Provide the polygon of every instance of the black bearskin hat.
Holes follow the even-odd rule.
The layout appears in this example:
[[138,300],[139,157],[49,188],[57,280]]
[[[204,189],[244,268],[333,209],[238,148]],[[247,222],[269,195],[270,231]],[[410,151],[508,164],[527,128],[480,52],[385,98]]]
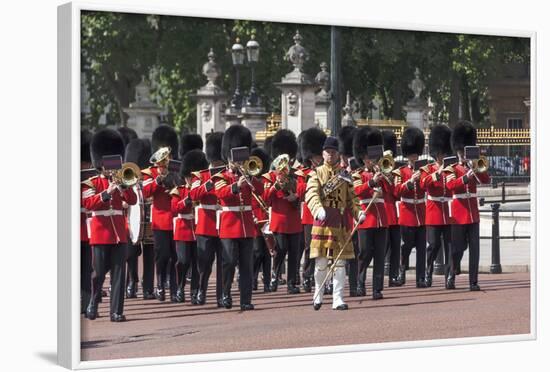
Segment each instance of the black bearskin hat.
[[89,130],[85,129],[81,131],[81,162],[86,162],[91,163],[90,144],[92,138],[92,134]]
[[230,126],[224,133],[222,140],[222,157],[224,161],[228,161],[231,153],[231,149],[237,147],[246,147],[250,148],[252,141],[252,136],[250,130],[242,125],[238,124]]
[[271,147],[271,145],[273,140],[273,136],[268,136],[270,137],[266,137],[263,147],[267,154],[271,157],[272,152]]
[[102,157],[108,155],[117,155],[124,156],[125,148],[123,139],[118,131],[111,129],[101,129],[94,134],[91,140],[90,147],[91,155],[91,159],[94,167],[98,169],[102,168]]
[[181,161],[180,175],[183,177],[187,176],[191,176],[192,172],[203,170],[208,168],[208,162],[204,153],[201,149],[192,149],[184,154]]
[[131,140],[135,139],[139,138],[138,137],[137,133],[133,129],[126,127],[121,127],[117,128],[117,130],[121,135],[123,139],[125,146],[127,146]]
[[379,129],[369,126],[365,126],[355,131],[353,142],[353,154],[356,160],[361,163],[363,158],[367,153],[367,147],[379,145],[383,145],[383,139],[382,134]]
[[403,133],[401,141],[402,156],[406,157],[412,154],[422,155],[423,153],[425,142],[425,137],[423,131],[418,128],[414,127],[407,127]]
[[222,144],[223,132],[211,132],[206,135],[206,142],[205,151],[207,160],[211,163],[217,161],[222,161],[221,148]]
[[392,153],[393,157],[397,157],[397,138],[393,130],[392,130],[384,129],[386,130],[382,130],[383,142],[384,147],[384,151],[390,150]]
[[448,126],[444,125],[435,125],[431,130],[429,137],[429,151],[431,156],[435,159],[439,153],[444,156],[448,156],[452,154],[451,143],[450,141],[451,137],[451,130]]
[[457,151],[463,151],[465,146],[475,146],[477,141],[477,132],[473,124],[467,121],[460,121],[455,127],[452,132],[451,138],[452,148],[456,154]]
[[163,124],[156,128],[152,135],[152,153],[156,152],[159,148],[167,146],[171,148],[171,155],[173,159],[178,159],[179,152],[179,148],[178,137],[176,132],[174,128],[168,125]]
[[180,159],[183,159],[183,156],[188,152],[195,149],[198,149],[202,151],[203,147],[203,140],[199,134],[191,133],[193,134],[184,134],[181,136],[179,150],[179,155]]
[[132,140],[127,144],[124,158],[126,162],[132,162],[138,165],[142,169],[146,168],[150,165],[149,160],[151,156],[151,142],[147,139],[141,139],[137,138]]
[[305,132],[306,131],[301,131],[297,137],[297,145],[296,160],[301,164],[305,163],[304,162],[302,155],[302,149],[301,151],[302,143],[302,139]]
[[323,146],[327,137],[324,131],[316,127],[312,127],[302,132],[301,142],[300,143],[301,155],[304,162],[309,162],[312,157],[316,155],[322,155],[323,150]]
[[338,150],[340,154],[345,156],[349,158],[353,156],[353,140],[354,134],[357,129],[353,126],[344,126],[339,130],[338,135],[338,141],[339,145]]
[[270,172],[269,171],[271,160],[269,156],[265,150],[259,147],[257,147],[253,149],[252,148],[250,156],[256,156],[262,160],[263,166],[261,172],[261,174],[266,174],[264,173]]
[[271,156],[274,158],[282,154],[287,154],[293,160],[296,156],[298,146],[295,134],[291,130],[285,129],[280,129],[274,134],[271,144]]

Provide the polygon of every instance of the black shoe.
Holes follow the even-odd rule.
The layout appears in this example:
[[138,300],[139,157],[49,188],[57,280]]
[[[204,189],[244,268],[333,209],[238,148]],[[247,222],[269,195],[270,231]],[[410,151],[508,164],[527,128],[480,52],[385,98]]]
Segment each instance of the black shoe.
[[197,305],[199,304],[198,299],[198,290],[192,290],[191,297],[191,304],[193,305]]
[[277,292],[279,282],[277,281],[279,280],[272,280],[270,284],[270,291],[273,292]]
[[157,288],[154,293],[155,297],[157,300],[162,302],[165,301],[165,290],[163,289]]
[[227,309],[231,309],[232,307],[232,298],[229,296],[224,296],[223,300],[222,301],[223,307]]
[[149,291],[143,293],[143,299],[146,300],[150,300],[155,299],[155,297],[154,293],[153,293]]
[[381,291],[374,291],[372,296],[373,300],[378,300],[383,299],[383,295]]
[[399,271],[399,273],[397,279],[401,284],[402,285],[406,284],[406,271],[405,266],[400,266]]
[[112,315],[111,313],[110,320],[112,322],[122,322],[126,321],[126,317],[122,314],[118,314],[114,313]]
[[278,284],[280,285],[284,285],[288,283],[287,282],[285,279],[281,278],[278,280]]
[[366,296],[366,289],[361,287],[360,287],[358,288],[357,288],[356,292],[356,296],[358,297],[362,297]]
[[471,284],[470,287],[470,291],[480,291],[480,286],[477,284]]
[[137,298],[137,290],[135,284],[136,283],[130,283],[127,288],[126,291],[126,298]]
[[204,292],[205,291],[199,290],[197,294],[197,305],[205,305],[206,301],[206,296]]
[[302,287],[305,293],[311,293],[312,289],[311,280],[307,279],[304,279],[303,282]]
[[426,287],[432,287],[432,276],[430,275],[428,275],[425,280]]
[[298,287],[294,286],[290,286],[288,287],[287,288],[287,293],[290,294],[298,294],[300,293],[300,289]]
[[263,291],[264,293],[268,293],[272,292],[270,285],[270,283],[264,283],[264,287]]
[[178,289],[175,296],[175,302],[180,303],[186,302],[185,301],[185,297],[184,290],[182,289]]
[[418,281],[416,284],[416,288],[427,288],[427,283],[424,281]]
[[321,308],[322,304],[323,303],[314,303],[313,306],[314,310],[317,311]]
[[247,311],[254,310],[254,305],[252,304],[242,304],[240,307],[241,311]]
[[328,287],[328,294],[332,295],[333,293],[333,283],[330,283]]
[[455,285],[455,279],[454,274],[453,276],[449,276],[446,281],[445,288],[451,290],[456,288]]
[[348,310],[348,305],[346,304],[342,304],[338,306],[333,310]]
[[173,303],[180,303],[180,301],[178,299],[177,295],[171,295],[170,298],[170,302]]
[[352,289],[350,288],[349,296],[352,297],[357,297],[357,289]]
[[390,278],[389,283],[389,287],[399,287],[403,285],[403,283],[397,278]]
[[87,319],[92,320],[96,319],[98,316],[98,307],[96,303],[90,303],[87,308],[86,310],[86,314],[85,315]]
[[223,308],[224,306],[223,299],[217,299],[217,307],[219,308]]

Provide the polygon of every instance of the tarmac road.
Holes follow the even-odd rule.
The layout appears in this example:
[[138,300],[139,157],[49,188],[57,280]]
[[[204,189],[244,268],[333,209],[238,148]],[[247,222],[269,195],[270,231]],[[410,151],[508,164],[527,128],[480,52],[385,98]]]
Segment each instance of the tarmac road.
[[[312,310],[312,294],[287,295],[285,290],[274,293],[263,293],[261,283],[259,291],[254,292],[253,299],[256,311],[240,312],[237,289],[233,293],[234,307],[230,310],[216,308],[211,285],[206,306],[193,306],[188,302],[181,304],[161,303],[156,300],[129,299],[125,303],[125,311],[128,321],[124,323],[110,323],[108,313],[108,297],[100,305],[100,318],[93,321],[82,318],[82,360],[93,360],[208,353],[337,345],[497,335],[526,334],[530,332],[530,273],[493,274],[480,274],[479,281],[482,292],[469,292],[467,273],[457,277],[457,289],[452,291],[443,289],[443,276],[434,276],[434,287],[427,289],[414,288],[413,275],[409,274],[406,287],[385,288],[383,301],[372,301],[370,286],[366,297],[345,298],[350,307],[349,311],[332,311],[331,296],[326,296],[324,304],[320,311]],[[372,277],[369,271],[368,285]]]

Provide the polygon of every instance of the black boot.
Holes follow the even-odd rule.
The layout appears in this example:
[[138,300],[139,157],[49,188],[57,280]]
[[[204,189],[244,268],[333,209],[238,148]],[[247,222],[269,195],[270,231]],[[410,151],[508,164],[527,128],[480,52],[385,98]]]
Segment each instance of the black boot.
[[480,286],[476,283],[472,283],[474,284],[470,284],[470,291],[480,291]]
[[227,309],[231,309],[232,307],[232,300],[231,296],[224,296],[222,301],[223,307]]
[[428,266],[425,280],[426,286],[426,287],[430,287],[432,286],[433,274],[433,266]]
[[86,318],[93,320],[97,318],[98,316],[98,305],[96,301],[90,301],[90,302],[86,310]]
[[446,289],[455,289],[455,273],[450,271],[446,280],[446,284],[445,285]]
[[293,284],[289,284],[287,287],[287,293],[290,294],[299,294],[300,292],[300,291],[299,287],[298,287]]
[[373,300],[378,300],[383,299],[383,296],[381,291],[379,290],[375,290],[374,292],[373,290],[373,294],[372,296]]
[[416,284],[416,288],[427,288],[427,283],[423,280],[418,280]]
[[350,297],[357,297],[357,288],[354,288],[350,287],[350,294],[349,292]]
[[270,285],[270,291],[272,292],[276,292],[278,288],[279,281],[276,279],[272,279]]
[[302,286],[305,293],[311,293],[312,289],[312,285],[311,282],[312,282],[310,278],[305,278],[304,277]]
[[185,302],[185,297],[184,290],[182,289],[178,289],[175,296],[175,299],[177,303],[181,303]]
[[206,295],[203,290],[198,290],[197,297],[197,304],[200,305],[204,305],[206,302]]
[[143,299],[146,300],[156,299],[155,298],[155,296],[153,292],[148,291],[144,291],[143,295]]
[[198,290],[192,290],[191,293],[191,304],[196,305],[198,305]]
[[406,266],[403,265],[399,267],[399,273],[397,279],[401,284],[402,285],[406,284]]
[[113,313],[112,315],[111,313],[110,320],[112,322],[122,322],[126,321],[126,317],[122,314]]
[[401,281],[397,278],[390,278],[389,281],[389,287],[398,287],[402,286],[402,285]]
[[130,282],[127,287],[126,292],[126,298],[137,298],[137,291],[136,286],[134,282]]
[[359,286],[356,291],[356,296],[358,297],[362,297],[366,296],[366,291],[365,287]]
[[162,302],[165,301],[165,292],[164,288],[160,287],[157,287],[154,294],[157,299],[157,300]]

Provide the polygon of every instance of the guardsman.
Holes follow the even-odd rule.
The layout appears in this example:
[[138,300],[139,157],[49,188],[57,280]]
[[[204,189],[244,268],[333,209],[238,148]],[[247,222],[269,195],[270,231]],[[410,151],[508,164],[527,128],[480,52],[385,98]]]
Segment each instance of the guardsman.
[[176,268],[176,273],[178,288],[176,295],[177,302],[185,302],[185,297],[184,290],[187,278],[187,273],[191,268],[191,303],[196,306],[198,303],[197,295],[199,287],[199,276],[197,260],[197,250],[195,230],[195,225],[194,204],[190,194],[192,183],[192,173],[208,167],[208,163],[204,154],[200,149],[194,149],[189,151],[183,155],[180,171],[180,176],[184,183],[178,186],[171,191],[172,200],[171,205],[172,211],[174,215],[174,238],[176,246],[177,259]]
[[[89,212],[83,207],[81,207],[80,220],[81,262],[81,313],[86,315],[86,308],[90,300],[92,265],[92,252],[89,244],[88,225]],[[82,175],[83,176],[82,181],[90,177],[85,172],[92,171],[91,167],[92,167],[90,151],[90,144],[92,136],[91,132],[87,130],[81,130],[81,156],[80,160]]]
[[451,231],[451,267],[446,284],[447,289],[455,289],[455,277],[464,251],[469,248],[469,282],[471,291],[480,291],[478,280],[480,239],[479,234],[479,216],[477,192],[477,185],[489,183],[490,178],[486,171],[488,166],[476,167],[475,164],[478,159],[466,159],[465,146],[476,146],[477,132],[475,128],[470,122],[462,121],[454,128],[451,137],[452,148],[457,154],[459,162],[445,169],[446,175],[446,188],[452,192],[451,213],[453,220]]
[[199,287],[197,301],[200,306],[206,304],[206,297],[209,279],[212,271],[214,260],[216,260],[216,297],[218,307],[223,307],[222,300],[222,245],[219,237],[218,228],[220,207],[216,196],[212,179],[212,172],[220,172],[216,169],[225,165],[221,155],[221,148],[223,132],[214,132],[207,135],[205,149],[207,161],[210,163],[209,168],[194,172],[190,194],[193,201],[198,204],[195,211],[196,225],[195,233],[197,238],[199,281]]
[[152,137],[152,149],[153,155],[151,160],[155,162],[155,153],[162,148],[167,148],[171,151],[168,157],[148,168],[142,170],[143,178],[143,198],[152,198],[151,226],[153,233],[157,283],[154,295],[160,301],[165,301],[165,286],[169,270],[171,301],[176,302],[177,288],[174,269],[177,258],[174,245],[173,232],[173,214],[171,210],[171,199],[169,192],[175,185],[174,180],[168,172],[168,160],[173,157],[177,159],[179,146],[177,134],[171,126],[161,125],[154,130]]
[[356,286],[365,292],[365,281],[367,268],[373,258],[372,299],[377,300],[383,298],[382,292],[384,285],[384,261],[386,245],[388,222],[386,216],[385,204],[383,194],[393,192],[393,188],[382,173],[378,164],[379,159],[369,157],[368,149],[379,145],[379,157],[383,156],[383,138],[381,132],[377,129],[369,126],[365,126],[355,132],[353,144],[354,158],[363,166],[353,173],[353,179],[354,189],[362,209],[366,215],[365,221],[358,226],[358,245],[359,249],[358,260],[358,273],[359,282]]
[[271,291],[277,291],[278,283],[278,278],[282,271],[286,256],[288,255],[287,280],[287,294],[296,294],[300,292],[299,287],[295,285],[299,267],[298,257],[299,253],[300,235],[303,231],[300,216],[300,195],[298,195],[297,182],[294,168],[292,168],[297,150],[297,142],[294,133],[287,129],[280,129],[273,137],[271,148],[273,159],[272,167],[276,168],[261,176],[264,183],[264,193],[263,197],[266,203],[270,207],[269,228],[273,234],[276,242],[276,253],[273,260],[273,270],[271,284]]
[[328,267],[328,259],[334,259],[333,284],[334,282],[332,308],[336,310],[347,310],[348,306],[344,301],[343,296],[345,281],[345,260],[354,258],[353,246],[344,244],[348,239],[351,227],[347,218],[348,209],[352,211],[352,215],[356,217],[359,224],[365,220],[365,214],[358,206],[358,200],[354,192],[352,183],[344,173],[340,163],[340,155],[338,151],[338,140],[334,137],[327,137],[323,146],[323,155],[324,163],[312,172],[308,181],[305,199],[315,219],[312,230],[312,238],[310,248],[310,258],[315,259],[315,289],[313,299],[313,308],[318,311],[322,305],[324,290],[321,286],[329,272]]
[[126,321],[123,313],[125,281],[125,269],[127,245],[127,222],[123,212],[123,202],[133,206],[137,201],[137,197],[133,190],[118,181],[108,172],[103,169],[102,157],[108,155],[120,155],[121,159],[124,154],[124,145],[123,140],[119,133],[110,129],[102,129],[94,134],[90,143],[92,162],[95,168],[102,170],[102,174],[82,182],[82,206],[91,212],[90,231],[90,243],[93,253],[93,265],[91,298],[86,313],[87,318],[93,320],[98,316],[98,304],[108,265],[111,278],[110,320],[114,322]]
[[404,285],[406,278],[406,270],[408,265],[409,257],[413,247],[416,249],[416,284],[417,288],[425,288],[426,240],[425,215],[425,194],[420,183],[420,170],[415,169],[415,163],[423,152],[425,141],[424,133],[420,129],[413,127],[407,127],[403,133],[401,143],[402,153],[409,163],[393,171],[395,181],[394,196],[399,200],[399,224],[401,227],[401,234],[403,241],[401,256],[401,263],[399,279]]
[[[384,199],[388,224],[388,233],[387,246],[385,255],[389,262],[388,278],[389,280],[389,287],[395,287],[403,285],[398,279],[401,251],[401,234],[397,216],[396,199],[393,192],[391,193],[384,193],[383,197]],[[393,130],[383,130],[382,132],[384,144],[384,149],[385,153],[389,151],[389,153],[394,159],[397,155],[397,139]],[[392,171],[387,177],[390,183],[394,186],[394,175]]]
[[[256,224],[257,235],[254,239],[254,252],[253,275],[253,290],[258,290],[258,277],[261,269],[264,292],[271,292],[271,284],[270,280],[272,263],[272,252],[269,248],[274,249],[274,239],[270,231],[267,238],[262,231],[265,226],[269,227],[269,215],[261,206],[256,199],[252,199],[252,206]],[[251,156],[257,156],[262,162],[263,167],[260,174],[266,174],[269,170],[271,160],[263,148],[256,147],[251,152]],[[270,248],[269,244],[273,245]]]
[[242,311],[253,310],[252,297],[253,249],[253,240],[257,233],[252,208],[253,192],[256,197],[261,197],[263,190],[261,181],[247,174],[242,161],[231,156],[237,152],[237,148],[246,147],[250,149],[252,138],[250,131],[242,125],[232,125],[225,131],[222,141],[222,158],[230,163],[228,169],[213,176],[216,195],[221,206],[221,211],[219,227],[219,234],[223,248],[222,258],[223,274],[223,306],[228,309],[232,308],[231,287],[233,282],[236,266],[239,266],[240,307]]
[[421,168],[421,187],[427,192],[426,211],[426,225],[428,245],[427,252],[426,283],[427,287],[431,287],[433,278],[434,263],[440,251],[443,240],[443,252],[445,268],[445,272],[448,272],[449,259],[451,239],[451,225],[452,221],[449,212],[449,203],[451,200],[451,192],[445,188],[446,180],[445,175],[443,172],[443,159],[448,156],[452,155],[451,144],[450,140],[451,136],[451,131],[449,127],[445,125],[436,125],[431,130],[429,137],[429,151],[431,156],[436,161]]
[[[154,287],[154,257],[153,244],[147,238],[143,241],[136,244],[128,243],[127,271],[126,286],[126,298],[133,298],[137,296],[138,270],[138,257],[143,254],[143,262],[142,285],[144,299],[154,299],[153,289]],[[125,161],[137,164],[141,169],[145,169],[149,164],[149,160],[151,156],[151,144],[149,140],[136,138],[131,140],[126,146],[125,157]],[[144,218],[150,214],[150,201],[143,200],[144,210]],[[142,180],[137,183],[138,193],[142,193]],[[148,218],[143,222],[148,223]]]
[[[301,137],[299,137],[299,144],[303,165],[302,169],[296,172],[299,181],[297,187],[306,187],[311,173],[317,167],[322,164],[323,160],[322,152],[324,143],[326,139],[326,135],[320,128],[314,127],[301,132]],[[301,213],[303,229],[304,251],[304,261],[302,271],[302,284],[304,291],[310,293],[314,282],[314,277],[315,260],[310,258],[311,233],[314,220],[310,210],[307,204],[307,199],[301,203]]]

